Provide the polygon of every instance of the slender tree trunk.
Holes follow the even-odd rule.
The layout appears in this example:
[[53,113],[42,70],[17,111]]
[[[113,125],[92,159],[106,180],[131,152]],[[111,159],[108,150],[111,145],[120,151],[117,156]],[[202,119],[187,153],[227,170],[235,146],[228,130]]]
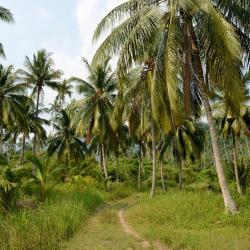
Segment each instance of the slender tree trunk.
[[241,138],[239,138],[239,143],[242,157],[245,162],[245,155],[241,141]]
[[24,161],[25,147],[25,138],[26,140],[25,136],[26,137],[25,133],[23,133],[21,145],[21,163],[22,165]]
[[4,153],[3,148],[3,126],[1,122],[0,123],[0,154],[3,154]]
[[99,166],[100,170],[101,180],[103,180],[103,163],[102,148],[100,144],[99,149]]
[[237,188],[238,193],[241,195],[243,194],[242,189],[240,182],[239,174],[238,170],[237,161],[237,143],[235,134],[233,132],[233,161],[234,167],[235,177]]
[[34,156],[36,154],[37,144],[37,137],[38,121],[38,116],[39,108],[40,94],[41,90],[38,86],[37,92],[37,96],[36,111],[36,115],[35,128],[33,142],[33,152]]
[[[184,101],[184,105],[185,115],[190,116],[191,112],[190,92],[191,76],[191,67],[190,62],[191,57],[189,48],[188,43],[185,43],[184,46],[184,59],[183,76],[184,74],[183,81],[183,87]],[[183,32],[186,39],[188,39],[187,25],[184,22],[184,25]]]
[[204,163],[203,167],[205,170],[206,166],[206,142],[204,142],[204,154],[203,152],[204,156]]
[[155,125],[153,120],[152,123],[152,185],[150,195],[151,199],[152,198],[155,196],[156,182],[156,150],[155,133]]
[[0,154],[3,154],[4,153],[3,146],[3,112],[2,101],[0,104]]
[[66,159],[66,167],[67,173],[68,175],[69,163],[68,158],[68,154],[67,152],[65,157],[66,157],[65,161]]
[[233,199],[230,193],[226,180],[222,164],[220,152],[217,138],[217,134],[211,108],[209,101],[207,92],[205,84],[202,65],[200,57],[200,53],[196,37],[191,18],[190,17],[188,28],[189,34],[189,38],[191,41],[191,47],[193,59],[194,67],[198,79],[200,90],[201,96],[207,119],[210,133],[213,151],[214,156],[215,164],[217,171],[219,182],[223,197],[226,210],[233,213],[238,210],[236,204]]
[[160,164],[160,168],[161,178],[162,186],[164,193],[166,190],[166,188],[164,180],[163,169],[163,163],[161,160]]
[[103,163],[103,167],[105,178],[106,179],[108,179],[108,175],[106,165],[106,159],[105,155],[106,157],[104,145],[103,143],[101,146],[102,147],[102,151]]
[[179,189],[182,190],[183,186],[183,172],[184,162],[182,158],[180,159],[180,163],[179,178]]
[[116,181],[119,182],[119,159],[117,154],[116,157]]
[[139,159],[138,174],[138,190],[142,189],[141,188],[141,158],[139,155]]
[[227,163],[230,164],[230,160],[228,154],[225,141],[223,143],[224,145],[224,149],[226,157]]
[[141,146],[140,151],[141,165],[141,171],[143,174],[144,176],[145,174],[144,163],[143,159],[144,161],[144,156],[142,147]]

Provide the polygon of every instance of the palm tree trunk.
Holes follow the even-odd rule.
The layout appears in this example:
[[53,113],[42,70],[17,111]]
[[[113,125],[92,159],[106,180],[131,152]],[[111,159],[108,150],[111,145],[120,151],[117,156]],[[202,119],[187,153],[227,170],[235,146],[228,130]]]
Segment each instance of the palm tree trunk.
[[33,152],[34,156],[36,153],[37,141],[37,137],[38,121],[38,116],[39,108],[40,94],[41,90],[38,86],[37,93],[37,97],[36,110],[36,114],[35,129],[34,133],[33,146]]
[[1,122],[0,125],[0,154],[3,154],[4,153],[3,148],[3,126]]
[[[185,43],[184,46],[184,58],[183,77],[183,86],[184,102],[184,106],[185,114],[188,116],[190,116],[191,111],[190,92],[191,74],[191,68],[190,61],[191,57],[189,48],[188,43]],[[184,25],[183,32],[186,39],[187,39],[188,34],[187,33],[187,25]]]
[[238,193],[241,195],[243,194],[242,189],[240,182],[238,170],[237,161],[237,143],[235,134],[233,132],[233,157],[234,169],[236,182],[237,188]]
[[182,190],[183,186],[183,172],[184,162],[182,158],[180,160],[180,164],[179,179],[179,189]]
[[138,190],[142,189],[141,188],[141,158],[139,155],[139,159],[138,174]]
[[119,182],[119,159],[117,154],[116,157],[116,181]]
[[102,144],[101,147],[102,147],[102,151],[103,163],[103,167],[105,178],[106,179],[108,179],[108,175],[106,165],[106,159],[105,154],[106,156],[105,151],[104,144]]
[[153,198],[155,196],[156,182],[156,150],[155,133],[155,125],[153,119],[152,122],[152,185],[150,194],[150,198]]
[[144,161],[144,157],[142,145],[140,148],[140,152],[141,166],[141,171],[143,174],[144,176],[145,174],[144,163],[143,159]]
[[224,140],[223,145],[224,143],[224,149],[226,157],[227,163],[230,164],[230,160],[228,154],[226,144]]
[[101,180],[103,180],[103,163],[102,148],[100,144],[99,149],[99,166],[100,170]]
[[206,142],[204,142],[204,154],[203,152],[204,158],[204,162],[203,169],[207,168],[206,167]]
[[222,193],[226,210],[233,213],[238,210],[236,204],[233,199],[230,193],[226,180],[222,164],[220,152],[217,138],[217,134],[211,108],[209,101],[208,96],[206,89],[204,78],[202,65],[200,57],[200,51],[198,45],[197,39],[195,33],[192,22],[192,20],[190,17],[188,28],[189,34],[189,38],[191,42],[191,46],[190,47],[192,52],[194,67],[198,79],[200,90],[201,96],[206,115],[209,129],[210,133],[213,152],[214,158],[220,186]]
[[2,103],[0,103],[0,154],[1,154],[5,153],[3,151],[3,112]]
[[161,178],[162,186],[164,193],[166,190],[166,188],[164,180],[163,169],[163,163],[161,160],[160,164],[160,168]]
[[22,165],[24,161],[25,147],[25,134],[24,132],[22,138],[21,153],[21,160],[20,161]]

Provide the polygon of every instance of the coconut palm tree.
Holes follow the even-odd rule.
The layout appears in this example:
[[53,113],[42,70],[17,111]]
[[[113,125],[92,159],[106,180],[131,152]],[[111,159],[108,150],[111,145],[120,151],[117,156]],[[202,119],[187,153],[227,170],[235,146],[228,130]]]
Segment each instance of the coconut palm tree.
[[74,104],[77,108],[73,123],[76,124],[76,129],[78,134],[86,136],[86,142],[89,143],[91,138],[91,134],[98,135],[99,141],[100,151],[100,161],[102,162],[102,166],[104,170],[105,178],[108,178],[108,173],[106,167],[106,147],[105,143],[110,134],[113,133],[112,129],[111,122],[113,107],[113,103],[115,99],[116,81],[114,73],[112,73],[111,68],[109,64],[109,59],[107,59],[101,64],[94,67],[90,66],[86,59],[82,59],[88,69],[89,73],[88,81],[83,80],[78,78],[72,78],[77,84],[77,89],[78,93],[84,95],[84,99],[79,101]]
[[216,113],[216,120],[218,124],[219,130],[225,140],[229,138],[230,135],[232,135],[233,143],[232,153],[233,157],[233,161],[235,177],[237,188],[238,193],[242,195],[242,188],[240,183],[240,179],[237,161],[238,158],[237,153],[237,148],[238,140],[243,133],[243,131],[247,133],[250,129],[250,112],[249,107],[247,103],[249,100],[249,96],[247,88],[248,88],[248,84],[250,80],[250,75],[248,71],[246,74],[242,75],[242,80],[244,88],[246,93],[245,98],[242,102],[239,113],[235,111],[232,105],[228,100],[228,96],[222,94],[217,89],[213,94],[215,103],[214,105]]
[[47,133],[45,128],[43,127],[46,125],[50,125],[50,121],[40,116],[44,113],[49,111],[45,108],[39,108],[38,112],[38,116],[36,116],[36,111],[34,102],[32,100],[28,100],[28,103],[24,104],[24,107],[22,116],[23,120],[17,119],[16,122],[11,127],[9,132],[14,133],[14,140],[16,141],[17,137],[21,135],[21,152],[20,159],[21,165],[24,161],[26,142],[26,140],[29,139],[30,134],[34,134],[36,131],[38,141],[41,145],[46,141],[47,137]]
[[[3,8],[5,7],[0,6],[0,20],[7,23],[12,23],[14,22],[14,18],[12,13],[11,13],[9,9]],[[4,49],[2,44],[0,42],[0,56],[6,57],[5,56]]]
[[[19,70],[21,81],[30,86],[33,87],[32,96],[36,96],[36,117],[38,117],[39,109],[39,105],[41,101],[41,96],[43,92],[43,87],[48,87],[56,90],[59,84],[58,82],[63,72],[54,69],[54,62],[52,58],[50,53],[49,53],[44,50],[40,50],[35,54],[33,55],[33,59],[26,57],[24,65],[27,70]],[[36,153],[37,139],[37,134],[35,130],[34,136],[34,140],[33,149],[34,153]]]
[[58,86],[57,91],[58,93],[56,97],[56,102],[58,102],[58,105],[62,108],[65,103],[65,99],[68,95],[70,98],[73,92],[72,91],[73,85],[71,83],[71,79],[66,80],[65,78]]
[[57,114],[54,125],[56,132],[53,136],[49,143],[48,152],[49,155],[56,153],[60,161],[63,157],[65,160],[66,166],[68,167],[69,160],[70,156],[76,159],[83,158],[84,154],[87,150],[85,142],[83,140],[76,136],[75,129],[76,128],[71,127],[71,121],[69,116],[66,110],[62,110]]
[[7,125],[14,124],[16,118],[24,122],[23,111],[23,106],[27,101],[27,97],[24,95],[27,87],[25,84],[16,83],[18,78],[16,72],[14,72],[13,66],[9,66],[5,68],[4,66],[0,65],[0,153],[3,154],[3,135],[4,129]]
[[[239,1],[231,8],[230,2],[225,1],[201,0],[203,1],[191,0],[178,1],[168,0],[132,0],[119,5],[106,16],[97,27],[94,37],[95,41],[102,33],[113,26],[117,25],[99,48],[93,61],[93,65],[105,56],[112,56],[119,53],[118,67],[118,74],[124,75],[134,63],[141,63],[148,49],[148,45],[155,37],[160,36],[157,48],[156,66],[155,66],[153,91],[155,98],[153,98],[153,112],[155,118],[166,132],[171,130],[172,124],[172,117],[178,115],[178,108],[177,83],[180,75],[183,79],[184,84],[190,82],[191,78],[196,78],[208,122],[217,172],[226,210],[234,212],[238,209],[228,189],[222,164],[215,126],[207,92],[206,79],[212,79],[215,84],[222,86],[223,91],[227,92],[231,103],[239,110],[240,101],[244,95],[242,85],[240,72],[241,60],[241,47],[248,38],[249,30],[249,18],[241,16],[240,12],[247,12],[247,1]],[[242,47],[248,56],[247,45]],[[240,32],[243,39],[239,40],[237,36]],[[204,72],[206,67],[206,78]],[[234,9],[242,10],[238,12]]]

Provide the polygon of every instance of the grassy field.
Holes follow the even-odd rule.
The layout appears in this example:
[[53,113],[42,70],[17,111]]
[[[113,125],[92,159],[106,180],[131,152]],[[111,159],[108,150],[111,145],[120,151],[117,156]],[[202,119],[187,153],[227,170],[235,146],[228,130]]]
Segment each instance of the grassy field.
[[119,222],[118,213],[121,209],[125,207],[136,199],[138,198],[132,196],[124,200],[118,201],[113,201],[109,203],[99,207],[98,211],[89,218],[87,225],[78,235],[68,242],[63,243],[61,249],[70,250],[127,250],[129,249],[138,250],[142,249],[140,242],[125,233]]
[[50,196],[46,204],[40,206],[34,210],[27,210],[22,212],[14,213],[4,220],[3,218],[0,218],[0,250],[12,250],[16,249],[21,250],[53,250],[60,249],[60,245],[61,241],[70,239],[71,237],[83,227],[91,211],[94,211],[97,206],[102,203],[102,198],[96,193],[92,191],[76,191],[75,189],[65,185],[66,186],[61,186],[53,190],[53,196]]
[[127,210],[126,217],[133,227],[146,238],[150,240],[160,240],[174,249],[215,250],[246,250],[250,249],[250,197],[245,197],[238,200],[241,208],[240,213],[234,216],[225,214],[223,207],[223,203],[221,199],[221,195],[209,192],[180,191],[169,191],[151,200],[146,196],[142,199],[134,206]]

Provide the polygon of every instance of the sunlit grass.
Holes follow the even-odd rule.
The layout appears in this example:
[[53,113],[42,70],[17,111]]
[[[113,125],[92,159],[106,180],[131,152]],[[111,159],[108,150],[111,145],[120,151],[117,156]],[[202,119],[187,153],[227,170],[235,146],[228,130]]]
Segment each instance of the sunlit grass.
[[238,201],[241,206],[240,214],[234,215],[227,215],[224,211],[222,197],[218,194],[207,192],[188,192],[170,191],[165,194],[159,196],[152,200],[146,197],[135,206],[129,209],[126,214],[128,221],[140,232],[147,238],[155,240],[161,240],[174,249],[211,249],[228,250],[233,249],[242,250],[249,249],[250,245],[250,200],[248,196]]
[[92,191],[77,191],[72,188],[66,186],[58,188],[54,191],[53,196],[49,197],[48,202],[34,211],[24,211],[11,215],[5,220],[1,220],[0,228],[1,232],[0,237],[0,250],[10,250],[14,249],[23,250],[38,250],[36,249],[52,250],[59,249],[59,246],[62,240],[67,240],[83,227],[91,210],[92,211],[103,201],[98,194]]

